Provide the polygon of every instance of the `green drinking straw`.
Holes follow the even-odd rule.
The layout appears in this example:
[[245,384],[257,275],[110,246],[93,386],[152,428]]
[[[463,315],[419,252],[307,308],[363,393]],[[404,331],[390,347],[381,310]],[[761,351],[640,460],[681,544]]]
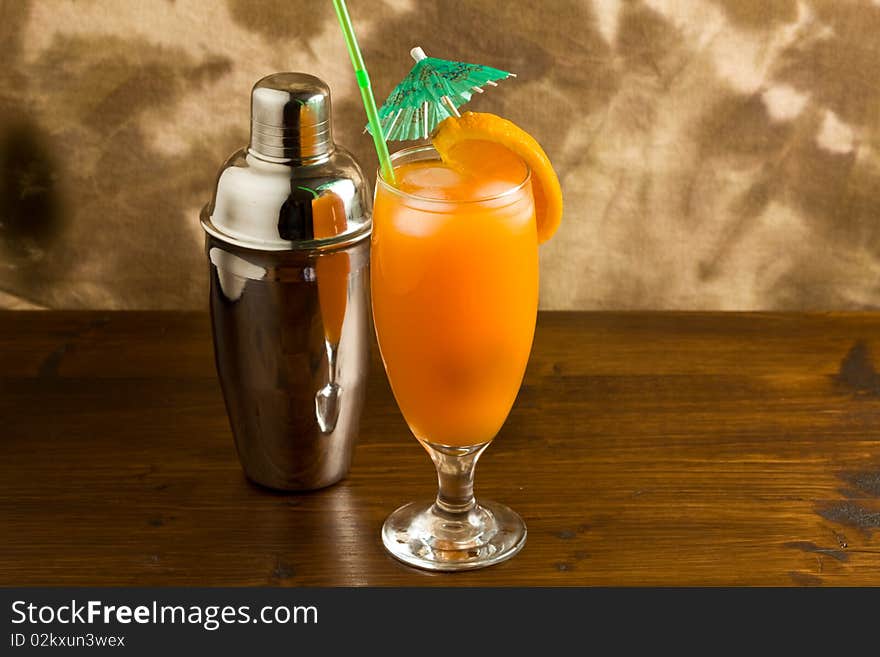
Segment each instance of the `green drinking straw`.
[[368,121],[377,153],[383,178],[392,185],[396,185],[396,179],[383,133],[371,87],[369,76],[366,70],[346,5],[344,0],[332,0],[340,24],[355,72],[356,79],[360,90]]

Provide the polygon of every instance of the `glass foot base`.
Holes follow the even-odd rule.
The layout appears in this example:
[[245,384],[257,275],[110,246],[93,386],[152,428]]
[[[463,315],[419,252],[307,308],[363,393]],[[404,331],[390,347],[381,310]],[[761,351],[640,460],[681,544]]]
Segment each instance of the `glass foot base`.
[[450,514],[438,509],[434,503],[410,503],[394,511],[386,520],[382,529],[382,542],[392,556],[409,565],[432,571],[457,571],[481,568],[501,562],[517,554],[525,544],[527,529],[519,515],[504,505],[484,500],[465,514]]

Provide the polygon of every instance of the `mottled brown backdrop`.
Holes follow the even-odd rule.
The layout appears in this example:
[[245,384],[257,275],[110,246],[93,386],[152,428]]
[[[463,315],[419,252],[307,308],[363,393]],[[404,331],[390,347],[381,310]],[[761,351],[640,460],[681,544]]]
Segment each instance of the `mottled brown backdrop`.
[[[517,72],[519,77],[473,101],[472,109],[504,114],[537,135],[558,168],[567,202],[562,230],[542,251],[542,307],[549,308],[822,309],[880,307],[880,0],[549,0],[538,2],[491,0],[349,0],[379,101],[409,69],[408,49],[417,43],[436,56],[485,63]],[[337,136],[372,171],[375,167],[350,66],[329,0],[0,0],[0,307],[101,308],[201,308],[206,304],[206,277],[197,212],[208,197],[219,162],[247,139],[249,89],[256,79],[275,70],[305,70],[327,79],[334,93]]]

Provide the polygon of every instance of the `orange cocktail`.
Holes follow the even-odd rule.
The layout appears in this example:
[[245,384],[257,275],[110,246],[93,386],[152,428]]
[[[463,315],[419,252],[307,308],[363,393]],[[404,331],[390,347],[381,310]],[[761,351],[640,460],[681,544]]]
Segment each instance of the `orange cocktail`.
[[390,383],[403,415],[417,439],[438,445],[471,446],[491,441],[505,421],[519,389],[532,345],[538,300],[538,245],[533,197],[527,165],[510,151],[490,142],[470,142],[456,153],[455,167],[442,163],[431,146],[402,151],[394,157],[398,184],[395,188],[380,180],[376,189],[371,264],[373,311],[379,345]]
[[439,490],[433,503],[410,502],[391,513],[382,526],[382,543],[392,555],[411,566],[444,571],[479,568],[511,558],[524,544],[527,532],[524,520],[506,505],[474,497],[474,474],[477,461],[499,431],[513,405],[525,372],[534,333],[538,301],[538,247],[558,228],[563,208],[558,178],[538,142],[514,124],[494,115],[469,112],[443,120],[432,134],[432,145],[407,149],[392,156],[395,182],[378,179],[374,206],[371,269],[373,314],[380,350],[392,390],[408,426],[435,463]]

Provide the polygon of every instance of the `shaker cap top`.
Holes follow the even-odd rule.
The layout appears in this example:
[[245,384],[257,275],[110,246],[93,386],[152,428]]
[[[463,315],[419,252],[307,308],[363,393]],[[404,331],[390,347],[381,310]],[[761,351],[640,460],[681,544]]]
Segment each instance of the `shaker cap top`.
[[265,76],[254,85],[251,96],[251,131],[250,150],[257,156],[303,163],[327,156],[334,148],[331,127],[331,104],[329,87],[321,79],[309,74],[297,72],[282,72]]

